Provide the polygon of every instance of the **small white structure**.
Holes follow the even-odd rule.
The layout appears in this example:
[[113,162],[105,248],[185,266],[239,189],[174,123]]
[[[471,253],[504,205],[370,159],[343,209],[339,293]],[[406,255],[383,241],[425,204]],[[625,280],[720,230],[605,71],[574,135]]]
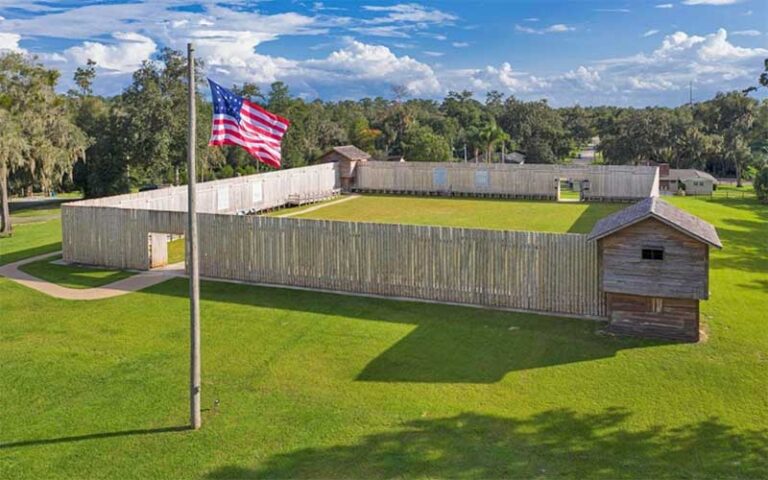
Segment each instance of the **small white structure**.
[[680,190],[682,185],[685,191],[686,195],[711,195],[718,184],[717,179],[708,173],[694,169],[669,169],[668,173],[661,169],[659,183],[660,189],[663,193],[674,194]]

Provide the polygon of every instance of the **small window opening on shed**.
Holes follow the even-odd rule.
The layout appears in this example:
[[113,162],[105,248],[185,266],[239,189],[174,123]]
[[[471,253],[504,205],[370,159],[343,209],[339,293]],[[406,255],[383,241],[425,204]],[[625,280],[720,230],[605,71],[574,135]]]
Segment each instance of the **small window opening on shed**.
[[647,260],[664,260],[664,249],[657,247],[647,247],[642,249],[642,259]]
[[657,313],[661,313],[663,310],[663,299],[661,298],[652,298],[652,312]]

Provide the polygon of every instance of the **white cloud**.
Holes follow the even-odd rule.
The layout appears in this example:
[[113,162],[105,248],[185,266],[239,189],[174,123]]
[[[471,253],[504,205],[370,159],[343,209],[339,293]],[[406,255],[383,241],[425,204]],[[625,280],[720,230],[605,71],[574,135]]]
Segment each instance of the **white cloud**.
[[85,41],[81,46],[70,47],[64,53],[78,63],[83,64],[89,59],[94,60],[100,68],[125,73],[129,73],[135,70],[156,51],[157,45],[152,39],[137,33],[117,32],[112,35],[117,42],[113,44]]
[[363,6],[364,10],[375,12],[385,12],[388,14],[384,17],[372,19],[371,22],[380,23],[400,22],[440,24],[451,23],[459,17],[452,14],[436,9],[429,8],[419,4],[412,3],[406,4],[399,4],[388,6],[373,6],[369,5]]
[[403,85],[414,95],[430,95],[440,92],[440,83],[431,67],[408,56],[397,57],[387,46],[366,44],[355,40],[350,39],[345,47],[331,53],[327,58],[319,60],[308,60],[301,63],[300,67],[305,70],[302,74],[327,82],[337,82],[342,83],[366,81]]
[[649,37],[655,35],[659,33],[659,30],[655,29],[652,29],[647,31],[642,34],[642,37]]
[[514,70],[509,62],[504,62],[499,67],[487,66],[482,69],[464,69],[441,73],[441,78],[445,79],[444,89],[453,90],[461,90],[465,89],[486,91],[495,89],[509,92],[515,94],[528,93],[538,91],[542,91],[551,85],[545,80],[521,71]]
[[654,50],[621,58],[603,60],[590,65],[583,65],[564,73],[541,76],[515,70],[507,63],[482,69],[468,69],[436,72],[445,89],[469,89],[478,92],[496,89],[526,98],[546,98],[555,103],[568,104],[575,102],[643,105],[665,103],[679,94],[681,102],[686,100],[689,82],[695,82],[702,95],[710,96],[716,92],[742,88],[754,81],[754,73],[768,54],[768,49],[743,47],[730,43],[726,30],[720,29],[712,34],[701,36],[678,32],[665,36]]
[[[412,3],[365,8],[371,18],[363,19],[320,13],[263,14],[235,7],[233,3],[203,2],[203,12],[191,13],[169,8],[185,0],[159,0],[119,4],[91,3],[71,8],[42,6],[41,14],[1,21],[0,48],[19,49],[21,37],[61,37],[80,44],[65,51],[67,62],[59,65],[65,84],[76,64],[94,56],[100,67],[111,70],[112,75],[96,77],[99,91],[113,95],[128,82],[129,72],[161,45],[182,50],[189,39],[195,42],[198,55],[204,59],[210,72],[228,83],[248,81],[264,84],[277,80],[286,81],[294,93],[304,97],[347,98],[388,94],[390,84],[403,84],[416,96],[440,96],[449,90],[469,89],[479,93],[492,88],[529,98],[554,98],[559,103],[622,103],[643,104],[666,103],[678,93],[686,98],[688,82],[695,80],[702,94],[750,85],[768,52],[765,48],[750,48],[735,44],[724,29],[703,36],[679,32],[658,39],[657,48],[625,57],[605,60],[543,74],[522,71],[505,62],[455,70],[439,64],[429,65],[399,52],[410,47],[424,55],[443,53],[444,47],[418,45],[422,37],[445,41],[457,49],[470,45],[465,41],[449,41],[442,27],[456,21],[455,15]],[[336,36],[315,41],[335,50],[328,55],[315,52],[318,58],[293,58],[262,54],[262,44],[292,35],[328,37],[329,32],[345,34],[352,32],[396,38],[392,47]],[[542,35],[575,31],[574,25],[533,23],[539,18],[521,19],[517,32]],[[60,53],[41,52],[42,62],[62,62]],[[34,5],[37,0],[0,0],[0,6],[4,2]],[[752,35],[747,29],[731,35]],[[661,4],[655,8],[673,8],[673,4]],[[89,40],[83,43],[83,32],[88,32]],[[114,32],[124,32],[104,41]],[[314,11],[330,9],[322,5]],[[473,28],[471,24],[455,28]]]
[[624,8],[598,8],[593,10],[596,12],[607,13],[630,13],[631,11],[630,9]]
[[388,25],[384,26],[372,26],[352,27],[350,30],[364,35],[373,36],[393,38],[410,38],[410,35],[404,30],[408,30],[401,25]]
[[716,6],[729,5],[737,3],[742,0],[683,0],[682,4],[689,5],[712,5]]
[[579,87],[588,91],[597,91],[600,87],[601,76],[597,69],[590,67],[579,66],[577,69],[567,72],[562,76],[561,80],[568,82],[572,87],[574,86]]
[[440,57],[444,55],[444,52],[432,51],[425,51],[421,52],[428,56],[435,57]]
[[707,36],[698,54],[702,60],[711,61],[718,61],[720,60],[731,61],[744,58],[750,58],[768,55],[768,49],[758,48],[749,48],[739,47],[732,44],[727,40],[727,31],[721,28],[715,34]]
[[557,33],[571,31],[575,30],[575,28],[564,24],[555,24],[550,26],[545,29],[545,32],[552,32]]
[[576,27],[569,26],[565,24],[554,24],[545,28],[537,29],[523,26],[519,25],[515,25],[515,30],[522,33],[533,34],[559,33],[574,31]]
[[750,81],[755,65],[760,63],[760,59],[768,55],[768,49],[760,48],[747,48],[734,45],[728,41],[726,29],[719,29],[715,33],[704,36],[692,35],[679,31],[665,37],[660,46],[649,54],[639,54],[628,57],[606,60],[598,63],[598,68],[603,78],[609,78],[613,87],[619,89],[664,91],[684,89],[689,81],[696,81],[701,85],[717,90],[743,88],[743,84]]
[[19,43],[21,39],[21,35],[13,33],[8,33],[0,32],[0,51],[7,51],[24,52],[25,50],[20,47]]
[[731,35],[738,36],[759,36],[763,34],[758,30],[748,29],[750,30],[743,30],[735,31],[731,32]]
[[536,17],[527,17],[529,18],[525,18],[524,21],[529,22],[539,22],[540,20],[540,18]]

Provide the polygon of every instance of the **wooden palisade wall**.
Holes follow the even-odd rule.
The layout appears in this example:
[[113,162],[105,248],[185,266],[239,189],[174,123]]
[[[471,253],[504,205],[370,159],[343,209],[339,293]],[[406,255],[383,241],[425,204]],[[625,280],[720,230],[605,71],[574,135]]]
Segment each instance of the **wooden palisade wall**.
[[262,283],[470,304],[592,317],[604,317],[606,309],[600,287],[597,245],[584,235],[364,223],[247,216],[202,215],[200,219],[201,271],[204,276]]
[[[460,303],[603,318],[606,310],[600,287],[597,245],[584,235],[344,222],[200,213],[199,217],[200,267],[202,275],[214,278]],[[66,205],[63,209],[64,257],[66,261],[122,268],[146,269],[149,265],[148,233],[184,234],[186,213],[180,212]]]
[[630,201],[658,195],[658,167],[531,165],[425,162],[391,162],[369,161],[360,163],[356,169],[355,190],[365,192],[406,193],[426,194],[431,193],[443,193],[473,195],[486,195],[522,198],[556,199],[558,179],[579,181],[589,180],[590,188],[585,193],[585,199],[603,201]]

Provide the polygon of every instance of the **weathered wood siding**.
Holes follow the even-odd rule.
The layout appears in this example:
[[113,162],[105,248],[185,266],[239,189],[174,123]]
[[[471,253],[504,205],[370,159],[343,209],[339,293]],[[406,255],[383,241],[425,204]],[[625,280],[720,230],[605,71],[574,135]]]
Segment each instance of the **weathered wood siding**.
[[[708,299],[708,246],[655,219],[651,218],[625,228],[599,241],[602,252],[603,276],[603,289],[607,292],[631,294],[649,296],[700,299]],[[664,248],[664,260],[642,260],[642,248],[659,247]]]
[[658,167],[602,166],[532,165],[425,162],[391,162],[369,161],[357,165],[354,189],[361,191],[404,193],[444,193],[478,195],[498,195],[511,197],[557,199],[557,179],[579,182],[589,180],[590,188],[585,194],[586,200],[617,200],[624,201],[658,196]]
[[584,235],[505,231],[325,221],[285,218],[200,215],[200,266],[202,274],[209,277],[341,291],[423,299],[592,317],[605,317],[606,313],[603,295],[600,290],[597,246]]
[[523,197],[549,199],[556,199],[556,182],[557,174],[553,168],[518,168],[514,165],[430,162],[385,162],[369,161],[358,165],[354,189],[361,191],[375,191],[398,193],[419,193],[448,192],[456,194],[502,195],[514,197]]
[[[481,305],[539,312],[557,313],[589,317],[605,317],[606,309],[600,287],[597,245],[582,235],[342,222],[200,213],[199,218],[200,260],[201,274],[208,277],[349,292]],[[186,212],[79,206],[66,203],[62,209],[64,236],[63,248],[65,261],[121,268],[147,269],[150,263],[148,233],[184,234],[186,227]]]
[[695,342],[699,340],[699,301],[694,299],[666,298],[607,293],[607,300],[610,316],[609,331],[619,334],[682,340]]
[[329,163],[337,163],[340,178],[345,179],[350,179],[354,177],[356,172],[356,166],[359,162],[355,160],[350,160],[346,157],[335,151],[331,151],[318,160],[318,163],[322,164]]
[[[63,257],[65,261],[98,265],[119,268],[145,269],[149,267],[149,233],[162,233],[183,234],[185,229],[184,221],[187,204],[187,186],[180,186],[138,193],[114,196],[69,203],[62,207],[62,229]],[[231,214],[240,210],[267,209],[284,205],[291,194],[315,194],[321,192],[331,193],[338,185],[338,173],[336,164],[326,164],[201,183],[197,187],[198,212]]]
[[[330,163],[312,166],[264,173],[201,183],[197,185],[197,203],[199,212],[210,213],[228,213],[255,208],[266,209],[283,206],[291,194],[301,195],[329,191],[339,188],[338,165]],[[105,206],[137,209],[187,211],[187,186],[179,186],[150,191],[81,201],[72,204],[86,206]]]
[[62,205],[62,247],[64,261],[118,268],[146,269],[150,266],[149,249],[149,233],[161,233],[184,234],[186,229],[186,212],[129,209],[116,207],[83,206],[76,202]]

